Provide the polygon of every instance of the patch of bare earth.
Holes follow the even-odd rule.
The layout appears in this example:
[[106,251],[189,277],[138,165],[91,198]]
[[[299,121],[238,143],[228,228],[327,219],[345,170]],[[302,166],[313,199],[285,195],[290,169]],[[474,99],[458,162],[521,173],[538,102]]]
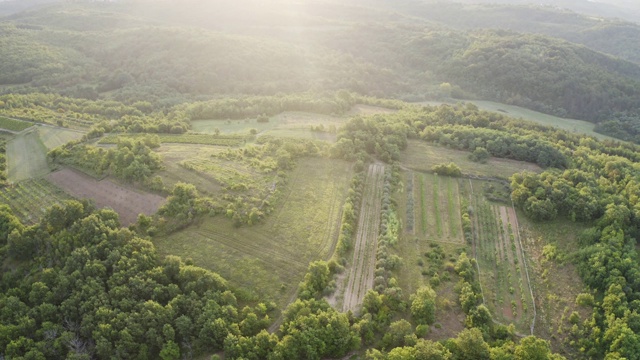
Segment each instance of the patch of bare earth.
[[384,177],[384,165],[380,164],[371,164],[368,170],[358,224],[358,230],[356,235],[353,258],[348,273],[348,278],[343,301],[343,311],[348,311],[357,312],[368,290],[372,289],[374,281],[375,259],[377,244],[377,240],[380,223],[381,199]]
[[74,170],[67,168],[47,175],[47,180],[59,187],[72,196],[78,198],[87,198],[93,200],[95,204],[98,208],[102,208],[107,207],[111,208],[119,214],[121,224],[127,226],[136,222],[137,218],[140,213],[151,215],[155,213],[166,199],[161,196],[132,189],[115,183],[107,179],[98,180]]

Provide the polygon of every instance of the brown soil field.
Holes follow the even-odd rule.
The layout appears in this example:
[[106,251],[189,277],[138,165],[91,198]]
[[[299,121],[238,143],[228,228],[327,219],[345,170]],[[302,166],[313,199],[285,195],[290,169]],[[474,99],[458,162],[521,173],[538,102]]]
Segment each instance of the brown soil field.
[[72,196],[78,198],[87,198],[93,200],[95,204],[98,208],[108,207],[119,213],[121,225],[127,226],[136,222],[137,218],[140,213],[151,215],[155,213],[166,199],[161,196],[132,189],[128,187],[120,185],[108,179],[98,180],[74,170],[66,168],[47,175],[47,180],[59,187]]

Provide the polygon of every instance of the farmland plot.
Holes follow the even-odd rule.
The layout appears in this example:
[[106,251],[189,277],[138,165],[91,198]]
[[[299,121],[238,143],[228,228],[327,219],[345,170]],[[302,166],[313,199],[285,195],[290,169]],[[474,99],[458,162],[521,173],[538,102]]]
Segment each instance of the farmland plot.
[[64,169],[47,175],[47,180],[58,186],[74,197],[79,198],[88,198],[94,201],[98,208],[106,207],[110,207],[120,215],[120,223],[127,226],[136,222],[137,218],[140,213],[151,215],[155,213],[166,199],[160,196],[135,190],[115,183],[107,179],[98,180],[70,169]]
[[460,193],[458,179],[454,178],[422,173],[410,173],[411,185],[407,180],[406,189],[411,189],[414,202],[413,215],[408,208],[407,218],[414,217],[414,234],[420,238],[428,240],[463,244],[463,238],[461,216]]
[[354,253],[352,261],[349,267],[348,278],[343,299],[343,311],[354,311],[358,310],[368,290],[373,289],[377,242],[379,232],[381,211],[382,191],[384,180],[384,166],[380,164],[373,164],[369,166],[357,228],[358,229],[355,240]]
[[[529,281],[526,272],[524,254],[521,248],[521,244],[516,213],[512,207],[488,202],[482,194],[472,193],[471,198],[473,213],[471,218],[474,231],[474,253],[480,269],[480,281],[484,289],[485,300],[495,319],[503,323],[514,323],[519,331],[528,333],[533,319],[533,300],[531,296]],[[472,189],[474,184],[468,184]]]
[[49,207],[53,205],[72,198],[62,190],[43,179],[32,179],[23,181],[4,188],[0,189],[0,203],[8,204],[15,214],[20,218],[23,223],[28,224],[36,223]]

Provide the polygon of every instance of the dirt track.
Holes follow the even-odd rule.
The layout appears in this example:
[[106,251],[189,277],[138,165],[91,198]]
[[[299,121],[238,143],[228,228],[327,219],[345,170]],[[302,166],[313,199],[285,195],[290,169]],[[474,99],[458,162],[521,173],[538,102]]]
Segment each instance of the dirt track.
[[165,200],[163,197],[156,195],[135,190],[115,183],[106,179],[100,181],[81,173],[71,169],[65,168],[65,169],[52,173],[47,176],[47,180],[58,186],[74,197],[79,198],[88,198],[94,201],[95,205],[99,208],[107,207],[111,208],[119,214],[121,224],[127,226],[136,222],[139,213],[150,215],[155,213]]
[[381,201],[382,191],[384,179],[384,165],[380,164],[373,164],[369,166],[365,186],[355,242],[353,259],[348,274],[348,281],[344,296],[343,305],[343,312],[350,310],[354,312],[358,311],[368,290],[373,288],[377,243],[377,239],[380,225]]

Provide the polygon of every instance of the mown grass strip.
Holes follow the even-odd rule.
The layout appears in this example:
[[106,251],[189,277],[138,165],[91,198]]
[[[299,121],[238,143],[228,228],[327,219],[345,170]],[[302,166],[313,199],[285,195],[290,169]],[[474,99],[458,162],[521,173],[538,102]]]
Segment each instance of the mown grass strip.
[[435,180],[433,184],[434,200],[434,213],[436,220],[436,228],[438,237],[442,237],[443,233],[442,232],[442,221],[440,216],[439,201],[440,203],[439,190],[439,185],[440,181],[438,175],[435,175]]
[[449,225],[450,235],[455,239],[458,235],[458,222],[454,220],[457,218],[456,211],[456,205],[454,201],[453,190],[453,182],[451,178],[447,178],[447,190],[448,208],[449,222],[448,220]]

